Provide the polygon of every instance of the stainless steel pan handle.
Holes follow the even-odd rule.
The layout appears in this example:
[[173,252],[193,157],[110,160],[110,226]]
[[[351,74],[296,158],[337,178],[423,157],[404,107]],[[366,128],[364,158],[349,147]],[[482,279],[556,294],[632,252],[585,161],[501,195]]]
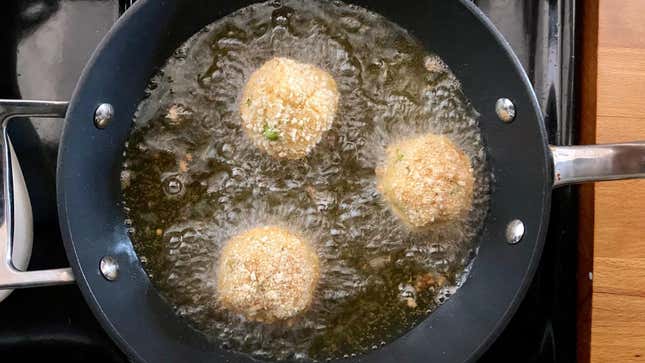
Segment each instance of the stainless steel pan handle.
[[0,100],[0,120],[1,124],[0,147],[0,166],[2,173],[0,180],[0,289],[8,289],[65,284],[75,282],[71,268],[66,268],[32,271],[20,271],[16,269],[12,261],[13,226],[14,204],[12,186],[12,165],[9,148],[9,141],[7,133],[7,124],[13,118],[19,116],[44,117],[64,117],[67,109],[68,102],[27,101],[23,100]]
[[624,179],[645,178],[645,141],[638,141],[629,143],[607,144],[579,146],[550,146],[553,158],[554,168],[554,188],[568,184],[601,181]]

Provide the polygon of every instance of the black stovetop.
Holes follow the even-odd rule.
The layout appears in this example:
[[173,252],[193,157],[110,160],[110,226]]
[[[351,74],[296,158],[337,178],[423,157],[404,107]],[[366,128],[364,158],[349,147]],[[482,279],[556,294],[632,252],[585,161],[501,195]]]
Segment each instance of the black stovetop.
[[[101,38],[133,0],[5,0],[0,11],[0,70],[0,98],[68,100],[85,63]],[[549,234],[539,269],[523,303],[505,331],[482,358],[481,362],[575,362],[576,338],[576,323],[575,319],[577,199],[575,188],[561,188],[554,192]],[[514,49],[533,83],[544,114],[551,144],[570,144],[575,141],[576,127],[574,116],[575,34],[576,0],[481,0],[475,1],[504,34]],[[0,304],[0,354],[6,362],[20,361],[29,362],[44,358],[72,362],[121,363],[127,360],[101,329],[84,302],[77,287],[72,285],[14,291],[12,295]],[[29,269],[60,267],[67,265],[58,227],[55,203],[55,160],[62,120],[13,120],[9,131],[27,181],[34,212],[34,247]]]

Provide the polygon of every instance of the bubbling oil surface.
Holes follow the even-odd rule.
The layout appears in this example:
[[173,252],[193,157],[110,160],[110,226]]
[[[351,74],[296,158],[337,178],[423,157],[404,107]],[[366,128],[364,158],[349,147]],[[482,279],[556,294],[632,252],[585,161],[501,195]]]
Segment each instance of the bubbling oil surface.
[[[475,111],[462,94],[457,80],[439,58],[430,54],[404,30],[374,12],[338,2],[296,1],[273,2],[246,7],[204,28],[181,46],[152,80],[139,107],[125,153],[122,178],[124,204],[133,244],[150,278],[176,311],[216,344],[267,359],[331,359],[373,350],[406,332],[449,297],[463,282],[476,250],[476,239],[488,209],[489,176]],[[217,306],[214,272],[221,246],[234,234],[260,224],[278,224],[304,233],[320,255],[322,273],[313,304],[303,315],[291,321],[265,324],[246,320]],[[333,127],[308,157],[300,160],[275,160],[255,148],[242,132],[237,100],[248,76],[265,62],[276,55],[318,65],[334,76],[342,98]],[[423,233],[409,231],[395,218],[376,191],[374,170],[390,141],[423,132],[445,133],[466,152],[472,162],[476,181],[473,210],[465,220]]]

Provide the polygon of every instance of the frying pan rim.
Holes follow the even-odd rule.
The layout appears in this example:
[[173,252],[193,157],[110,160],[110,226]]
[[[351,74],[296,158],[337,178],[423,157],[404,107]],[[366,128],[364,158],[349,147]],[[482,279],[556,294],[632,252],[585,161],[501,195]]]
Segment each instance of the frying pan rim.
[[[519,74],[530,101],[530,107],[535,114],[542,143],[545,151],[543,155],[545,168],[545,187],[542,191],[543,204],[541,212],[542,220],[539,224],[540,228],[537,232],[535,241],[522,241],[528,243],[534,242],[529,264],[525,271],[520,287],[516,291],[509,305],[486,336],[472,352],[467,361],[474,361],[484,353],[493,343],[507,325],[522,301],[537,269],[544,245],[548,223],[548,214],[551,202],[552,168],[552,161],[548,146],[543,117],[536,96],[525,71],[510,45],[483,12],[472,3],[467,0],[459,0],[460,4],[470,11],[496,40],[506,54],[500,54],[500,57],[508,56]],[[67,191],[62,176],[65,154],[62,150],[58,153],[57,172],[57,189],[59,217],[66,253],[76,276],[79,288],[92,311],[101,325],[121,349],[129,358],[139,361],[145,361],[117,330],[101,307],[100,302],[90,288],[88,280],[76,250],[76,246],[72,237],[72,228],[68,214],[67,200],[64,195],[74,191]],[[120,17],[101,41],[85,65],[70,101],[69,115],[76,104],[87,78],[97,59],[101,55],[116,33],[127,23],[137,16],[137,9],[152,0],[141,0],[136,2],[130,10]],[[64,142],[67,127],[64,127],[61,139]],[[64,149],[68,146],[63,142],[60,149]],[[70,124],[66,118],[65,125]]]
[[511,303],[490,333],[473,352],[469,361],[475,361],[484,354],[497,339],[513,317],[523,300],[533,279],[542,255],[548,229],[549,221],[548,215],[551,209],[552,188],[547,187],[553,184],[553,161],[549,146],[543,115],[533,87],[523,66],[507,40],[487,16],[472,2],[468,0],[459,0],[481,23],[496,39],[512,62],[515,69],[519,74],[525,88],[528,92],[532,107],[538,122],[538,127],[545,152],[544,157],[546,189],[542,191],[543,204],[540,214],[542,218],[531,257],[529,266],[525,273],[520,286],[516,291]]
[[84,66],[71,97],[61,134],[59,150],[57,160],[57,174],[56,178],[57,200],[59,215],[59,223],[67,257],[76,279],[76,283],[93,314],[101,326],[125,355],[132,361],[144,362],[146,361],[126,340],[107,317],[97,298],[89,287],[89,283],[77,253],[74,240],[71,233],[72,229],[68,216],[63,179],[62,173],[64,161],[64,153],[61,149],[65,149],[66,132],[68,123],[68,117],[73,109],[91,70],[99,57],[115,35],[132,18],[136,17],[137,9],[143,6],[147,0],[138,0],[128,10],[118,18],[99,43]]

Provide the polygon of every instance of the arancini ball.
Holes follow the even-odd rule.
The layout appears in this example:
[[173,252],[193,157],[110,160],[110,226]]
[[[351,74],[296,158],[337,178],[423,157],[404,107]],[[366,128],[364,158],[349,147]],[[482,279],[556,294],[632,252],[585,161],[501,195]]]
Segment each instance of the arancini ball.
[[315,250],[303,237],[287,229],[275,226],[263,226],[250,229],[233,237],[227,241],[221,252],[216,272],[218,302],[224,307],[242,315],[250,320],[270,323],[277,320],[284,320],[294,317],[308,308],[312,301],[320,273],[319,259]]
[[266,62],[250,76],[243,90],[240,101],[240,112],[243,128],[255,145],[274,158],[287,159],[299,159],[305,157],[320,141],[324,133],[330,129],[333,123],[339,102],[339,93],[334,79],[329,73],[314,65],[302,63],[287,58],[277,57]]
[[387,145],[384,162],[376,168],[377,188],[394,213],[407,225],[415,229],[424,229],[434,224],[453,221],[466,215],[472,206],[474,179],[470,158],[446,136],[428,133],[403,140]]

